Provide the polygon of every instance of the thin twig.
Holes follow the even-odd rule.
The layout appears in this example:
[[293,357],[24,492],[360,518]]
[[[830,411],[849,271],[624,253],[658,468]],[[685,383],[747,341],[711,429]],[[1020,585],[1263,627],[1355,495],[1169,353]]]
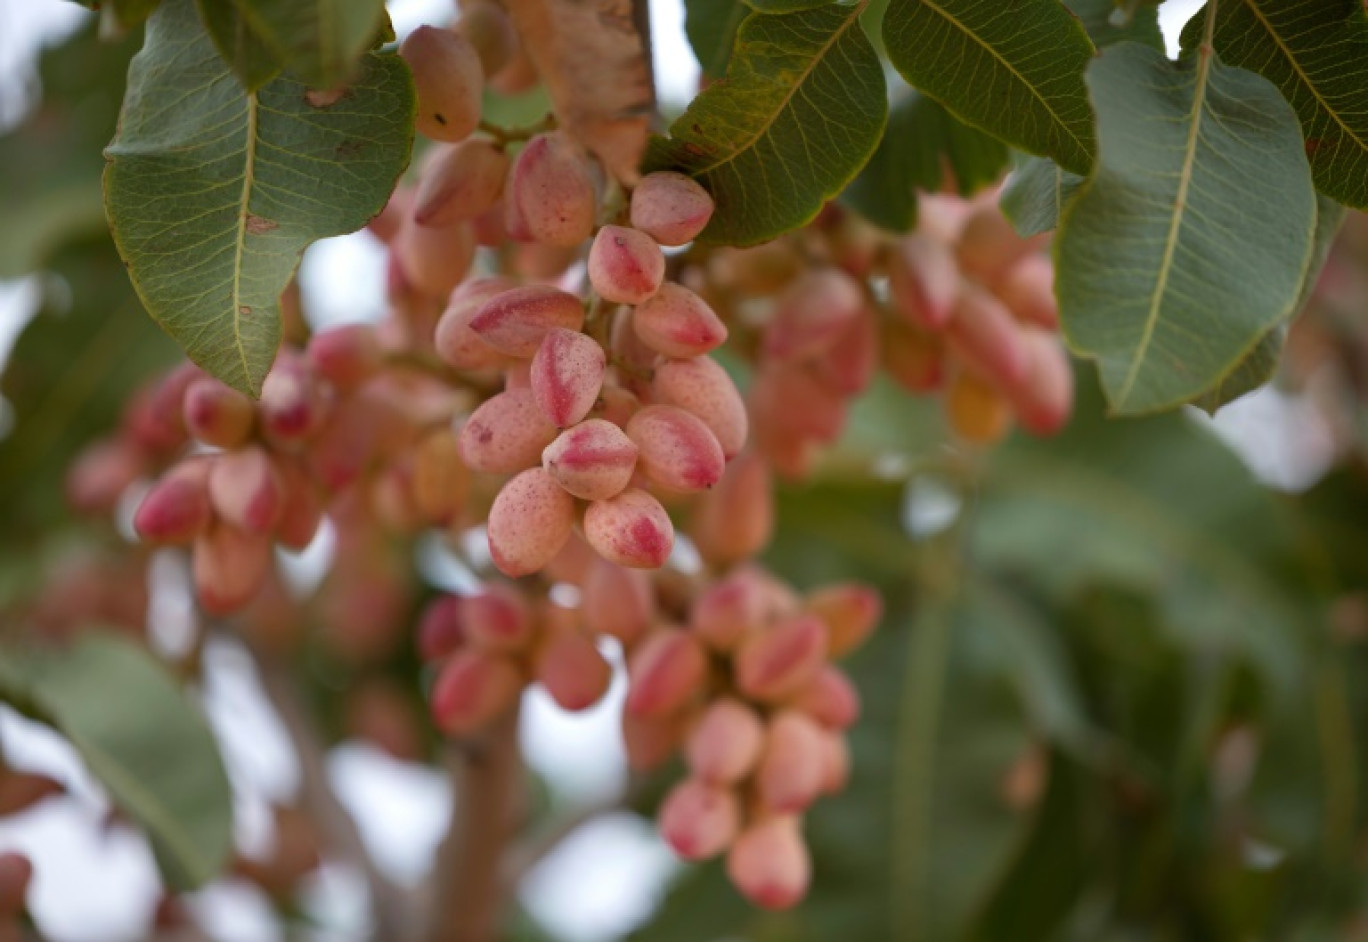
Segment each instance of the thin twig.
[[387,942],[412,937],[407,896],[379,870],[363,841],[355,821],[336,796],[328,780],[324,747],[315,725],[300,700],[289,672],[283,663],[253,650],[252,654],[267,698],[286,730],[299,761],[301,772],[301,805],[314,819],[324,837],[325,844],[343,860],[361,870],[369,887],[374,915],[373,937],[379,942]]
[[508,849],[504,861],[505,882],[514,887],[534,868],[569,837],[585,825],[607,814],[620,810],[631,801],[632,790],[627,788],[606,798],[567,810],[562,816]]
[[661,122],[659,108],[655,107],[658,100],[653,58],[653,48],[651,30],[650,5],[649,0],[632,0],[632,17],[633,25],[641,39],[650,96],[652,130],[659,131]]

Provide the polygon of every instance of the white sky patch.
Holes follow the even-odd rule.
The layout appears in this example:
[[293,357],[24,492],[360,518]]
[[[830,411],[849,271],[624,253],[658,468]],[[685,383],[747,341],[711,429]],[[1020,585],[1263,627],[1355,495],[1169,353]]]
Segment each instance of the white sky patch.
[[519,896],[532,915],[569,942],[603,942],[620,937],[650,915],[670,876],[681,866],[656,836],[652,825],[631,814],[611,814],[587,824],[570,836],[530,873]]
[[1202,7],[1204,0],[1168,0],[1159,7],[1159,17],[1161,29],[1165,38],[1167,49],[1170,56],[1176,56],[1179,50],[1179,39],[1181,31],[1191,17]]

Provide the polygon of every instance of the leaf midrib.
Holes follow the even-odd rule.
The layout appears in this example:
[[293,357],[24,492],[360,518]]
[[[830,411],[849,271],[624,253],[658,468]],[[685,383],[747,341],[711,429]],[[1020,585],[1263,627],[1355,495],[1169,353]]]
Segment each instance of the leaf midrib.
[[1363,151],[1368,152],[1368,142],[1345,123],[1336,110],[1331,107],[1321,94],[1306,72],[1302,68],[1292,50],[1286,45],[1273,25],[1258,7],[1256,0],[1242,0],[1267,32],[1269,36],[1286,58],[1288,63],[1314,98],[1322,110],[1332,118]]
[[988,43],[984,41],[966,25],[962,23],[954,16],[931,0],[917,0],[923,5],[939,14],[949,23],[953,25],[999,62],[1005,68],[1039,101],[1054,121],[1085,154],[1089,152],[1089,148],[1073,131],[1069,124],[1057,113],[1048,100],[1037,91],[1034,85],[1030,82]]
[[1214,54],[1208,41],[1199,55],[1199,64],[1195,87],[1192,114],[1170,227],[1142,335],[1126,378],[1116,397],[1117,408],[1123,407],[1133,390],[1155,334],[1173,263],[1187,205],[1187,200],[1195,163],[1195,154]]
[[247,96],[247,136],[242,190],[240,194],[237,231],[234,249],[233,288],[233,327],[234,343],[240,359],[246,384],[251,387],[251,372],[242,332],[242,304],[241,300],[243,261],[246,241],[250,198],[254,181],[257,134],[258,101],[256,92],[249,92]]
[[709,173],[738,159],[740,155],[753,149],[759,140],[767,134],[774,123],[775,117],[783,111],[797,94],[800,89],[822,63],[828,51],[852,26],[858,24],[860,15],[867,3],[861,2],[851,8],[846,21],[840,28],[834,31],[828,41],[824,43],[812,57],[812,65],[803,72],[801,78],[792,84],[782,99],[769,114],[769,120],[758,124],[755,133],[742,143],[733,149],[728,156],[710,165],[691,171],[691,175],[696,177]]

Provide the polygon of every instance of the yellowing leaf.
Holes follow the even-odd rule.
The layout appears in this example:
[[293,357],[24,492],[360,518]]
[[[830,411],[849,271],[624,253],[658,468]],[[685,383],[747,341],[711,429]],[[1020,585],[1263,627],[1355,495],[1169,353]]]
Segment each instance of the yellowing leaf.
[[876,148],[887,121],[886,89],[880,62],[860,23],[861,6],[828,6],[789,14],[751,15],[739,30],[726,78],[705,90],[671,126],[669,139],[655,139],[647,156],[646,170],[673,169],[692,175],[712,194],[718,206],[702,237],[705,241],[744,245],[765,241],[807,222],[854,177]]

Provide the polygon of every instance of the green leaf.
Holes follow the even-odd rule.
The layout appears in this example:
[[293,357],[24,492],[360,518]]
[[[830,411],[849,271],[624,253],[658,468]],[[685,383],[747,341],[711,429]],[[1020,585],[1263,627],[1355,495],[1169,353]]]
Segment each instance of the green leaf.
[[[276,52],[243,14],[235,0],[196,0],[203,24],[220,56],[248,92],[255,92],[281,73],[283,64]],[[183,21],[187,30],[193,29],[187,21]]]
[[0,696],[23,712],[52,725],[68,739],[110,793],[115,803],[146,830],[164,875],[175,890],[195,889],[216,877],[226,865],[232,849],[232,791],[213,735],[201,713],[184,695],[163,667],[142,649],[115,635],[87,632],[68,649],[25,652],[0,651]]
[[[552,102],[545,86],[539,83],[528,90],[510,95],[503,95],[486,86],[482,97],[481,114],[484,119],[499,125],[511,127],[530,125],[546,118],[553,110]],[[412,166],[422,166],[422,160],[414,160]]]
[[1334,470],[1299,498],[1300,519],[1316,533],[1319,542],[1326,550],[1325,560],[1329,577],[1336,592],[1368,591],[1368,554],[1362,553],[1362,546],[1368,546],[1368,479],[1359,468],[1348,467]]
[[1047,443],[1019,437],[994,456],[975,511],[970,551],[982,567],[992,572],[1017,574],[1061,602],[1077,598],[1092,585],[1125,588],[1154,603],[1165,627],[1189,650],[1242,658],[1259,672],[1271,691],[1284,693],[1300,683],[1298,648],[1311,629],[1304,599],[1310,576],[1304,542],[1273,498],[1259,486],[1234,454],[1180,413],[1122,422],[1105,421],[1082,387],[1078,415],[1062,435]]
[[1043,610],[1006,582],[975,573],[969,580],[968,593],[973,595],[983,613],[984,630],[1004,656],[1004,668],[1036,730],[1048,736],[1057,747],[1083,761],[1094,759],[1103,747],[1086,714],[1085,705],[1061,638],[1049,620],[1050,612]]
[[1345,206],[1331,198],[1318,194],[1316,200],[1316,227],[1313,233],[1311,258],[1294,307],[1294,316],[1302,311],[1309,303],[1327,259],[1347,215]]
[[1087,71],[1099,122],[1100,150],[1098,169],[1067,208],[1055,246],[1062,329],[1076,353],[1096,359],[1110,405],[1117,414],[1136,414],[1172,407],[1198,396],[1231,371],[1268,330],[1291,315],[1308,266],[1315,220],[1314,192],[1293,113],[1272,85],[1252,73],[1224,66],[1214,55],[1179,64],[1146,47],[1126,42],[1107,49]]
[[[1361,665],[1342,649],[1322,648],[1318,656],[1304,659],[1298,696],[1264,722],[1261,732],[1266,759],[1260,763],[1250,787],[1250,809],[1257,815],[1258,835],[1322,867],[1337,856],[1348,863],[1352,858],[1356,825],[1362,820],[1362,788],[1351,783],[1361,767],[1361,735],[1348,711],[1352,708],[1362,718],[1362,705],[1349,703],[1349,691],[1362,683]],[[1313,636],[1313,645],[1325,639]]]
[[935,101],[914,92],[891,108],[887,129],[874,155],[841,195],[841,201],[881,227],[898,232],[910,231],[916,224],[917,191],[939,192],[948,169],[958,191],[965,197],[997,181],[1006,167],[1009,151],[1000,141],[957,120]]
[[765,916],[741,897],[730,883],[720,860],[690,868],[670,885],[664,899],[654,912],[651,920],[628,935],[628,942],[709,942],[731,938],[749,938],[753,935],[745,930],[748,926],[763,923]]
[[1065,170],[1047,158],[1025,155],[1018,161],[1001,194],[999,205],[1019,235],[1025,238],[1055,229],[1064,210],[1085,182],[1085,178]]
[[137,48],[137,40],[101,41],[94,19],[62,44],[44,49],[39,64],[39,80],[43,94],[23,123],[0,136],[0,167],[3,173],[4,226],[0,228],[0,279],[17,277],[43,267],[70,239],[104,235],[107,230],[98,180],[103,164],[99,151],[115,132],[119,105],[128,63]]
[[382,6],[381,15],[372,39],[371,49],[377,50],[389,44],[396,42],[398,37],[388,10]]
[[[765,562],[801,587],[851,577],[875,584],[885,596],[886,617],[867,645],[844,664],[861,693],[862,719],[850,732],[855,771],[848,789],[813,806],[807,831],[815,868],[812,893],[793,918],[768,920],[760,927],[736,926],[728,937],[826,942],[833,939],[932,942],[957,938],[990,893],[1029,823],[1001,800],[1002,775],[1030,743],[1026,690],[1037,690],[1038,680],[1025,683],[1017,662],[1021,646],[1002,643],[1019,624],[1019,609],[1005,609],[969,585],[950,598],[916,593],[915,575],[923,565],[943,567],[955,548],[941,544],[916,547],[901,529],[901,486],[881,481],[860,486],[831,484],[781,491],[777,517],[779,528]],[[1066,696],[1041,707],[1039,715],[1057,719],[1068,711]]]
[[704,76],[709,79],[719,79],[725,74],[738,29],[750,11],[742,0],[684,0],[685,12],[685,31],[691,47],[700,64]]
[[[1266,384],[1276,373],[1290,324],[1285,323],[1277,326],[1263,336],[1253,351],[1241,361],[1237,367],[1203,396],[1194,400],[1193,404],[1213,414],[1222,406]],[[1317,223],[1313,238],[1312,255],[1290,320],[1299,315],[1310,299],[1345,215],[1345,206],[1317,193]]]
[[1128,10],[1122,10],[1114,0],[1064,0],[1067,7],[1081,20],[1088,35],[1098,48],[1124,41],[1139,42],[1161,51],[1166,48],[1159,24],[1157,5],[1135,0],[1130,0]]
[[948,434],[944,410],[934,396],[911,396],[884,372],[876,374],[868,388],[852,401],[845,430],[840,439],[818,467],[818,474],[847,475],[865,475],[880,462],[895,457],[913,464],[933,463]]
[[847,790],[814,806],[808,818],[815,868],[813,892],[799,914],[805,940],[849,939],[936,942],[959,939],[990,896],[1030,823],[1002,800],[1002,777],[1032,743],[1025,715],[1007,671],[1009,659],[990,626],[997,613],[986,611],[971,591],[953,600],[923,602],[914,619],[895,608],[870,646],[850,666],[866,703],[860,724],[850,732],[857,770]]
[[1287,325],[1277,325],[1261,337],[1253,350],[1244,357],[1231,372],[1219,380],[1215,387],[1191,401],[1193,405],[1213,415],[1221,407],[1262,386],[1272,379],[1277,370],[1287,333]]
[[73,0],[78,4],[93,11],[104,11],[106,17],[111,18],[115,33],[121,36],[123,32],[136,26],[145,20],[155,8],[160,0]]
[[670,139],[654,138],[646,158],[646,170],[675,169],[695,177],[712,195],[718,207],[701,237],[706,242],[746,245],[767,241],[814,218],[825,201],[842,190],[873,152],[886,125],[887,107],[882,67],[859,22],[860,6],[828,6],[808,11],[777,15],[752,14],[740,28],[726,80],[704,90],[670,129]]
[[[1330,198],[1360,209],[1368,209],[1368,14],[1359,0],[1225,0],[1217,5],[1213,44],[1224,63],[1253,70],[1277,85],[1300,119],[1311,170],[1317,187]],[[1194,48],[1201,38],[1201,17],[1194,17],[1182,35],[1184,48]]]
[[231,0],[257,36],[268,46],[291,74],[314,88],[331,89],[350,78],[357,68],[360,56],[367,50],[381,25],[384,8],[383,0]]
[[106,235],[71,244],[48,260],[53,277],[40,279],[39,311],[20,334],[0,380],[0,391],[12,405],[12,424],[0,445],[0,543],[31,546],[70,518],[62,488],[67,469],[80,450],[117,427],[128,399],[144,380],[179,360],[178,351],[145,316],[130,286],[124,268]]
[[1057,757],[1050,763],[1046,793],[1034,816],[1030,835],[995,896],[976,921],[971,938],[975,942],[992,942],[1066,938],[1059,928],[1067,913],[1096,874],[1098,848],[1090,836],[1084,819],[1088,795],[1081,771]]
[[104,0],[100,7],[107,9],[111,9],[119,27],[125,30],[133,28],[147,19],[161,0]]
[[1050,157],[1067,169],[1084,175],[1090,169],[1095,148],[1092,118],[1083,74],[1095,51],[1081,23],[1057,0],[951,0],[893,0],[884,18],[884,40],[891,62],[909,83],[946,105],[957,117],[1023,150]]
[[107,150],[106,207],[115,239],[140,296],[152,317],[185,348],[190,358],[229,385],[255,395],[274,357],[280,333],[279,297],[295,270],[303,249],[316,239],[357,230],[382,208],[409,157],[415,105],[410,73],[397,56],[366,54],[358,80],[334,103],[315,107],[302,83],[282,77],[255,93],[244,93],[215,56],[188,0],[167,0],[148,23],[147,43],[133,62],[119,133]]

